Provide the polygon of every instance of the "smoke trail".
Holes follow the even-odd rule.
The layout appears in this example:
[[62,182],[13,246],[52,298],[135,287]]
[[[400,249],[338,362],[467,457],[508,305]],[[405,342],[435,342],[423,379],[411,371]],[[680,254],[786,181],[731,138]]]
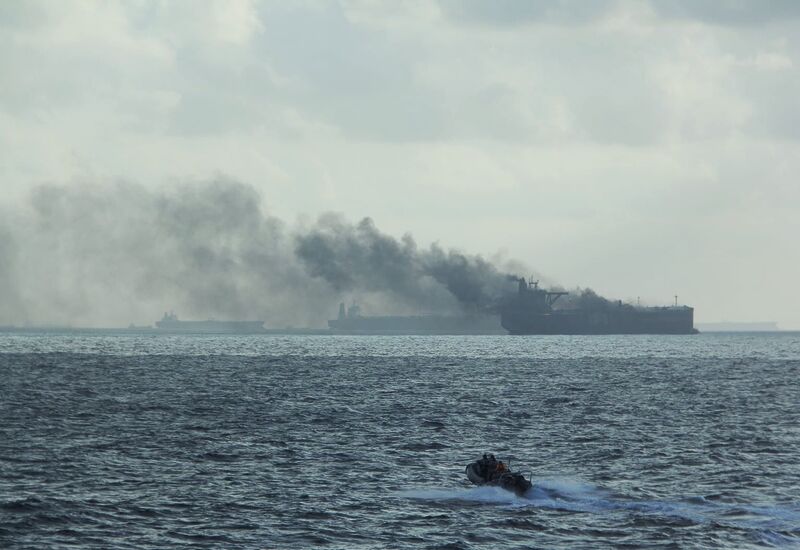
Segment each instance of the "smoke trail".
[[591,311],[601,311],[606,310],[616,304],[598,294],[590,288],[583,289],[579,287],[570,291],[568,295],[561,298],[556,304],[556,309],[581,309]]
[[[17,288],[16,273],[16,267],[18,259],[18,252],[15,241],[12,237],[12,231],[3,225],[0,225],[0,309],[17,310],[21,307],[19,294],[14,290]],[[4,324],[7,320],[0,316],[0,325]]]
[[[186,318],[263,319],[275,324],[319,322],[336,306],[326,287],[308,276],[293,258],[291,239],[281,221],[262,212],[260,198],[251,187],[220,178],[200,185],[175,185],[161,191],[151,191],[140,185],[124,182],[96,185],[42,186],[35,189],[28,202],[14,216],[7,242],[14,243],[9,249],[19,251],[4,278],[0,307],[0,323],[41,323],[120,326],[132,321],[149,324],[166,309],[173,308]],[[6,250],[0,250],[3,266],[12,255]]]
[[321,326],[335,313],[338,302],[347,296],[358,299],[369,313],[452,312],[485,308],[504,286],[504,276],[491,262],[434,245],[421,250],[409,235],[396,239],[379,231],[368,217],[355,225],[334,214],[324,214],[311,228],[289,228],[279,219],[264,212],[259,194],[250,186],[222,178],[200,184],[171,186],[157,191],[127,181],[103,184],[45,185],[35,188],[27,202],[5,213],[0,231],[0,324],[69,324],[77,326],[124,326],[131,322],[150,324],[166,309],[175,309],[183,318],[264,319],[268,326]]
[[477,311],[487,309],[499,295],[508,278],[491,264],[478,256],[468,256],[453,250],[447,251],[435,244],[421,251],[409,234],[398,240],[379,231],[369,217],[354,225],[336,216],[326,215],[306,234],[297,235],[296,252],[312,276],[322,278],[339,291],[349,291],[363,289],[387,293],[402,302],[415,306],[451,310],[455,307],[468,311]]

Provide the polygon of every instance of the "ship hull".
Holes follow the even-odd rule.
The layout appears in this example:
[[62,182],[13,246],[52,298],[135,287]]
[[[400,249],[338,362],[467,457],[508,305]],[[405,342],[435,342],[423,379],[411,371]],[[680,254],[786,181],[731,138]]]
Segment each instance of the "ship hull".
[[501,317],[501,325],[511,334],[522,335],[541,334],[566,335],[597,334],[693,334],[698,332],[693,325],[693,309],[689,307],[666,307],[664,308],[624,308],[595,311],[570,310],[539,313],[517,309],[505,310]]
[[155,322],[158,330],[164,332],[206,334],[257,334],[266,332],[262,321],[216,321],[212,320],[204,321],[163,321]]

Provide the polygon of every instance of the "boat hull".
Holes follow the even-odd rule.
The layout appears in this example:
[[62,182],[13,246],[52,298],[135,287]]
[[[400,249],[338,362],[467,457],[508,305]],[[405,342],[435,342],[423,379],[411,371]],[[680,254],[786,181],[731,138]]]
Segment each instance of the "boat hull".
[[597,311],[555,311],[547,313],[538,313],[520,308],[506,308],[501,314],[501,325],[511,334],[523,335],[530,334],[561,334],[565,335],[596,334],[693,334],[698,332],[693,325],[693,308],[689,307],[641,308],[623,307]]
[[487,476],[485,468],[482,468],[480,461],[466,465],[465,472],[467,477],[473,484],[481,486],[495,486],[513,492],[519,496],[523,495],[532,488],[532,483],[519,473],[505,472],[494,475]]

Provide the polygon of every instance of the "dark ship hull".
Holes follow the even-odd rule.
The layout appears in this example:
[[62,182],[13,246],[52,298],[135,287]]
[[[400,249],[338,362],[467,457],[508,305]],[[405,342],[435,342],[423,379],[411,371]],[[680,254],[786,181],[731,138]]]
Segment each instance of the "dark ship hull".
[[357,306],[352,307],[345,311],[345,305],[341,304],[338,318],[327,322],[332,334],[395,335],[478,335],[505,334],[497,315],[429,315],[407,316],[362,316]]
[[520,278],[518,294],[505,300],[501,307],[501,324],[509,333],[518,335],[547,334],[579,335],[588,334],[693,334],[699,332],[694,328],[693,317],[693,308],[686,306],[660,307],[638,307],[632,305],[605,301],[597,302],[591,307],[580,309],[553,309],[553,303],[566,292],[549,292],[539,288],[537,283],[527,283]]
[[652,334],[692,334],[698,332],[693,326],[693,309],[689,307],[645,308],[627,308],[623,306],[618,311],[610,310],[595,312],[586,312],[578,310],[565,310],[548,313],[537,313],[525,311],[506,311],[501,318],[502,326],[511,334]]
[[223,321],[215,320],[187,321],[179,320],[174,313],[169,314],[165,314],[163,318],[155,323],[158,330],[163,332],[180,333],[209,334],[251,334],[266,333],[263,321]]

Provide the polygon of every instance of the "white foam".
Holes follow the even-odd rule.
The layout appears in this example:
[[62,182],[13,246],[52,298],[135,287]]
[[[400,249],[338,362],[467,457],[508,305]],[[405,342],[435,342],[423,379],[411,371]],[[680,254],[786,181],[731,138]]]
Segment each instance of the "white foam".
[[565,498],[597,498],[606,496],[608,492],[593,485],[580,481],[572,479],[557,477],[552,478],[538,479],[534,481],[534,490],[538,489]]
[[517,497],[514,493],[495,487],[476,487],[474,488],[446,489],[420,489],[401,491],[396,495],[406,498],[425,500],[444,501],[455,501],[489,503],[500,504],[513,504],[526,501],[523,497]]
[[610,508],[606,501],[602,500],[605,493],[594,486],[577,481],[560,478],[553,478],[544,480],[535,480],[533,488],[524,495],[520,496],[498,487],[481,487],[450,489],[426,488],[402,491],[396,494],[401,497],[421,500],[474,502],[507,505],[515,507],[533,506],[580,511],[592,511]]
[[[534,481],[534,487],[523,497],[497,487],[481,487],[450,489],[424,488],[402,491],[395,494],[404,498],[437,501],[456,501],[502,505],[512,507],[535,507],[578,512],[599,513],[623,510],[641,514],[678,517],[701,523],[713,520],[747,529],[752,529],[769,533],[769,529],[795,529],[800,518],[800,509],[793,507],[781,507],[723,504],[694,499],[690,502],[647,500],[632,500],[616,497],[608,491],[590,484],[568,478],[548,478]],[[719,514],[733,509],[746,510],[748,517],[724,518]],[[796,542],[795,538],[787,538],[784,542]]]

